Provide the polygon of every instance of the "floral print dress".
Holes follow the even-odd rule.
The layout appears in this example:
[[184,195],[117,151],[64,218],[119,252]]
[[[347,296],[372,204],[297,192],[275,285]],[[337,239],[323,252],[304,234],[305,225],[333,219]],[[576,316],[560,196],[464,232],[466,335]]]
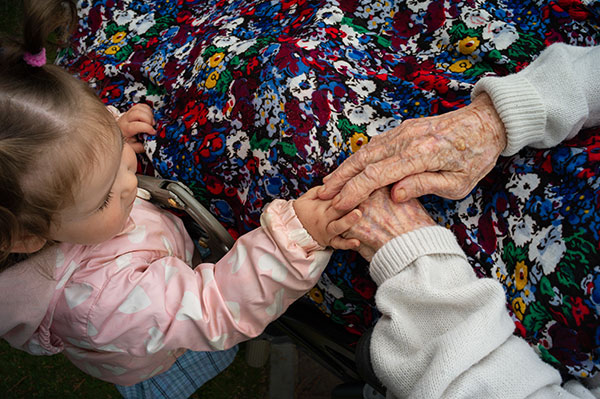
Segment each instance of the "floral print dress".
[[[89,83],[106,103],[124,110],[133,103],[146,102],[155,109],[157,137],[146,137],[145,147],[155,173],[184,182],[235,237],[257,227],[263,206],[276,198],[297,198],[373,137],[408,119],[443,113],[467,105],[472,85],[485,74],[505,75],[523,69],[547,46],[557,41],[585,47],[600,44],[600,5],[598,1],[564,0],[549,1],[415,0],[319,0],[245,1],[153,0],[79,0],[80,21],[70,49],[62,53],[57,61]],[[562,146],[547,151],[526,149],[511,158],[504,158],[465,200],[451,201],[429,196],[423,202],[436,219],[455,233],[477,272],[502,282],[518,334],[526,338],[546,360],[566,375],[588,377],[600,370],[600,236],[600,138],[598,130],[588,130]],[[355,339],[378,318],[373,301],[375,286],[368,276],[367,263],[353,252],[336,251],[325,274],[306,298]]]

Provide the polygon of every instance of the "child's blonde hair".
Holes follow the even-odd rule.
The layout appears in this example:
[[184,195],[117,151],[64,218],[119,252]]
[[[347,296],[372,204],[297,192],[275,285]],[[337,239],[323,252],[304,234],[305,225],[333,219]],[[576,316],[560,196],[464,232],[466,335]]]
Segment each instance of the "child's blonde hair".
[[55,65],[31,66],[23,59],[24,53],[37,54],[44,48],[46,38],[59,28],[72,24],[76,16],[75,7],[71,2],[44,0],[34,1],[25,1],[24,41],[3,40],[0,66],[0,168],[0,270],[10,265],[9,254],[14,244],[27,234],[49,239],[49,232],[57,213],[73,202],[74,192],[92,166],[120,136],[116,122],[104,105],[89,87]]

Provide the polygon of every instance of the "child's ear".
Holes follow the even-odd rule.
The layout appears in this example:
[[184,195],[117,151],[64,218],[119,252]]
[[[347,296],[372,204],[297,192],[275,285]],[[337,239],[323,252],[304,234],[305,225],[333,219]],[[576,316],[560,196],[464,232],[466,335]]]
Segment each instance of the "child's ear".
[[12,246],[10,253],[31,253],[39,251],[42,247],[46,244],[47,240],[41,237],[34,235],[30,234],[26,234]]

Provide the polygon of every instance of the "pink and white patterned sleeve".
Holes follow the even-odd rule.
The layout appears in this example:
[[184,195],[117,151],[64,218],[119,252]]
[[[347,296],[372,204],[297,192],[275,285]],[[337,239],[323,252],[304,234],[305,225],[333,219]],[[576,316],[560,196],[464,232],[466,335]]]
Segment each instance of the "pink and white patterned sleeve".
[[127,268],[128,272],[115,275],[99,295],[89,315],[89,323],[94,325],[95,336],[88,338],[94,347],[112,346],[125,349],[132,356],[148,356],[159,351],[185,348],[195,350],[222,350],[260,334],[267,325],[281,315],[290,304],[314,286],[326,265],[331,254],[312,239],[295,215],[291,201],[275,200],[265,211],[261,219],[261,227],[239,238],[231,251],[216,264],[202,263],[193,270],[182,260],[173,256],[162,257],[148,265]]

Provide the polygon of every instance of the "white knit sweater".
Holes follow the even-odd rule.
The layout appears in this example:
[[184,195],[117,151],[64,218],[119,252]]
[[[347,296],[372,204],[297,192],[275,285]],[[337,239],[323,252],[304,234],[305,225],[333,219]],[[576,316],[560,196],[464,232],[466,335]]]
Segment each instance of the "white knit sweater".
[[477,278],[452,233],[443,227],[432,226],[412,231],[390,241],[375,254],[370,267],[372,277],[379,286],[376,296],[377,307],[383,314],[374,329],[371,341],[371,359],[375,373],[388,390],[388,398],[502,398],[600,398],[600,390],[592,392],[576,381],[572,381],[561,387],[561,376],[555,369],[541,360],[533,349],[523,340],[513,335],[514,325],[506,310],[504,290],[496,280]]

